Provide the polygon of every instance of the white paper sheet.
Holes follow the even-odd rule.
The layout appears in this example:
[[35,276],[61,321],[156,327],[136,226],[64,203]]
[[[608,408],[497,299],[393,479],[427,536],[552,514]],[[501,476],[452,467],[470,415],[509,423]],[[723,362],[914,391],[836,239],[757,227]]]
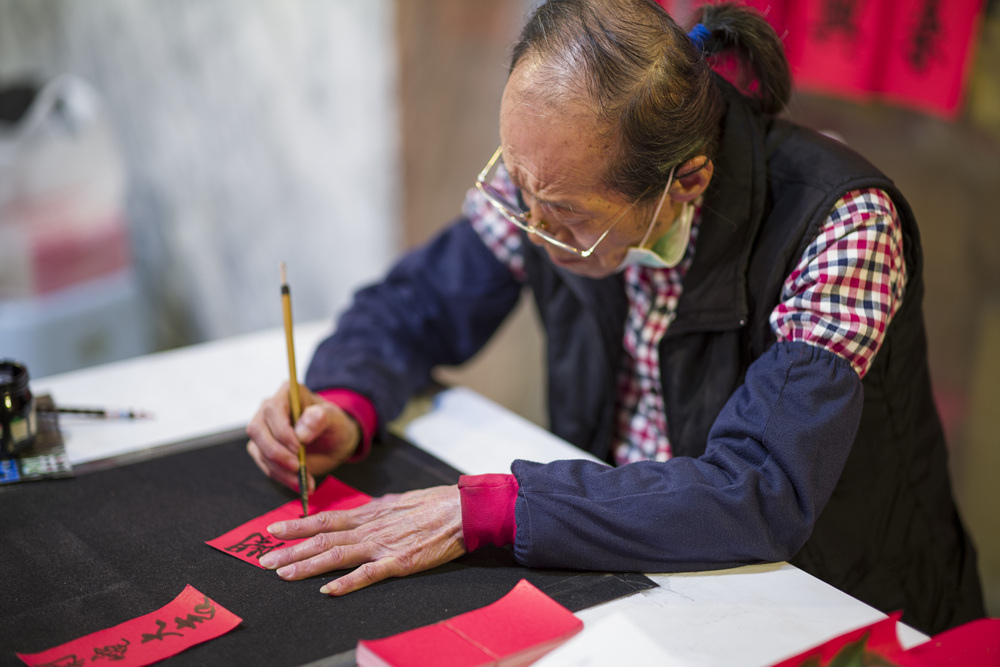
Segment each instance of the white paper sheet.
[[414,419],[404,427],[405,438],[465,474],[509,473],[511,463],[517,459],[545,462],[567,459],[599,460],[510,411],[490,401],[470,389],[459,387],[443,391],[434,397],[432,411]]

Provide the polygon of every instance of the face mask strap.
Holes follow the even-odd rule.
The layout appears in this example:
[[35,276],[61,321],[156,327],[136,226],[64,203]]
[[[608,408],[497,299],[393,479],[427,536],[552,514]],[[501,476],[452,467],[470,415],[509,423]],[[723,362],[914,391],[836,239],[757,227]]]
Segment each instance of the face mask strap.
[[655,225],[668,193],[670,187],[672,183],[675,167],[673,167],[668,178],[668,182],[662,193],[647,230],[638,247],[639,249],[643,249]]

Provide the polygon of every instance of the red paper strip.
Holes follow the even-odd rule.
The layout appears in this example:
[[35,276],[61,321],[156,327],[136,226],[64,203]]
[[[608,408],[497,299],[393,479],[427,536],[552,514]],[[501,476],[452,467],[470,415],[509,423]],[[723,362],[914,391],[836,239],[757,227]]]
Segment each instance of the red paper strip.
[[[245,523],[238,527],[206,543],[211,546],[248,563],[260,567],[259,560],[262,556],[274,550],[286,548],[305,540],[302,539],[280,540],[271,535],[266,527],[278,521],[302,518],[300,501],[296,499]],[[348,509],[362,505],[370,501],[371,497],[330,476],[313,492],[308,501],[311,513],[322,511]]]
[[36,667],[79,667],[97,660],[107,660],[121,667],[141,667],[175,655],[191,647],[225,634],[241,623],[242,619],[188,585],[177,598],[161,609],[110,628],[102,630],[39,653],[16,655],[28,665]]
[[897,667],[963,667],[1000,665],[1000,619],[978,619],[943,632],[908,650],[904,650],[899,642],[896,626],[903,612],[895,612],[887,618],[867,626],[845,633],[789,659],[776,664],[772,667],[825,667],[836,664],[891,664]]
[[858,0],[839,2],[828,0],[798,0],[788,18],[788,34],[786,40],[786,52],[792,67],[793,78],[797,87],[816,92],[834,94],[856,100],[867,100],[877,91],[886,49],[886,27],[892,24],[889,2],[862,2]]
[[955,667],[1000,666],[1000,618],[984,618],[972,621],[935,635],[929,641],[914,647],[905,652],[905,659],[900,662],[908,667]]
[[[818,667],[828,665],[835,657],[842,656],[845,650],[876,654],[883,657],[891,658],[903,652],[897,638],[896,626],[903,612],[896,612],[887,618],[867,626],[845,633],[789,659],[776,664],[772,667],[801,667],[806,665]],[[867,664],[858,659],[857,664]]]
[[511,591],[497,602],[438,623],[418,628],[382,639],[359,641],[356,656],[358,667],[374,665],[392,665],[396,667],[461,667],[477,665],[528,665],[582,629],[582,621],[523,578]]

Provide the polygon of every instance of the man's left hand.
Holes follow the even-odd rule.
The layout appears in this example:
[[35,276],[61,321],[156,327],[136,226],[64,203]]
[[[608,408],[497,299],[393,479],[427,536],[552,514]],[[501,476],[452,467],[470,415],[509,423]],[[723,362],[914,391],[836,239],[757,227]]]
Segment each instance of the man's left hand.
[[324,585],[320,592],[332,595],[343,595],[390,577],[398,577],[427,570],[455,559],[466,552],[462,534],[460,493],[457,486],[441,486],[399,494],[386,495],[358,508],[323,512],[300,519],[278,522],[268,527],[270,533],[280,539],[310,538],[292,547],[267,553],[258,562],[267,569],[276,569],[279,576],[287,580],[299,580],[341,569],[356,568],[351,572]]

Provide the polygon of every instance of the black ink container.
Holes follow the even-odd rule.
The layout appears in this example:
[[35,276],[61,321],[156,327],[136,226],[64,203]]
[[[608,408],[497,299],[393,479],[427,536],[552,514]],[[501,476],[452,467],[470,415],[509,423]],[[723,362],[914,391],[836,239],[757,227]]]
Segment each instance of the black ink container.
[[22,364],[7,360],[0,360],[0,458],[12,457],[31,445],[34,440],[37,430],[35,401],[29,387],[29,376],[27,368]]

